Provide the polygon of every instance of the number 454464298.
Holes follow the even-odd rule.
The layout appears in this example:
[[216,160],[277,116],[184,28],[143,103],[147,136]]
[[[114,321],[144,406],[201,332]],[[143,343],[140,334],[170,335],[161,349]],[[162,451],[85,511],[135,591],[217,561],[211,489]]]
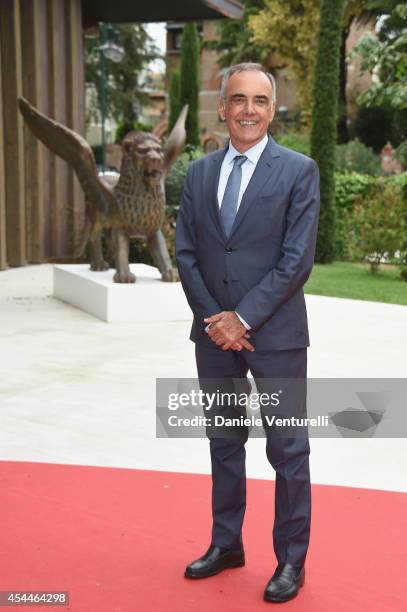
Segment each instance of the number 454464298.
[[38,606],[65,606],[69,605],[69,592],[65,591],[0,591],[0,606],[31,606],[29,605]]

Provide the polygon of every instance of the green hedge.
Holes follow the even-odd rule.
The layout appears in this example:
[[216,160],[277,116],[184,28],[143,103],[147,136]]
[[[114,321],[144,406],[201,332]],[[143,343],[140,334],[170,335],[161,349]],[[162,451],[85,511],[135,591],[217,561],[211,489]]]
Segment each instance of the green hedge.
[[189,152],[184,152],[176,161],[173,165],[166,179],[165,187],[166,195],[166,220],[163,229],[163,231],[172,260],[175,264],[175,226],[181,198],[183,187],[190,162],[204,156],[204,152],[199,148],[189,148]]
[[407,140],[404,140],[395,151],[395,155],[397,160],[401,163],[403,170],[407,170]]
[[357,259],[355,251],[355,223],[353,218],[354,206],[356,200],[361,197],[367,200],[377,181],[374,176],[352,172],[350,173],[335,173],[335,205],[336,221],[335,225],[336,229],[335,236],[335,259],[350,261]]
[[320,0],[320,23],[314,68],[312,118],[310,139],[311,143],[311,156],[318,164],[320,176],[320,197],[321,201],[318,233],[315,256],[315,260],[320,263],[331,263],[335,257],[334,245],[335,241],[335,186],[334,182],[335,162],[335,153],[337,137],[338,104],[339,90],[339,71],[343,14],[345,6],[345,0]]
[[[380,158],[372,149],[368,147],[357,139],[349,141],[347,144],[336,145],[335,154],[335,168],[336,172],[355,172],[363,174],[370,174],[376,176],[382,174]],[[292,131],[282,135],[276,136],[276,141],[281,145],[306,155],[310,157],[310,134]],[[407,146],[405,150],[400,146],[400,155],[403,159],[407,159]]]
[[293,132],[288,132],[288,133],[281,135],[276,136],[275,140],[282,146],[289,148],[305,155],[310,156],[310,139],[309,134],[305,133]]
[[357,139],[355,139],[345,144],[337,145],[336,148],[336,153],[335,168],[337,172],[354,172],[378,176],[382,174],[380,158],[375,152]]
[[169,125],[168,130],[170,134],[177,121],[181,111],[180,89],[181,85],[181,81],[180,72],[176,70],[172,72],[170,77],[169,100],[169,106],[170,110],[169,117]]
[[204,156],[204,152],[200,149],[196,148],[182,154],[178,158],[173,165],[166,179],[165,185],[167,209],[174,208],[178,209],[181,197],[183,186],[189,165],[193,160],[198,159]]
[[369,175],[353,173],[335,173],[335,196],[336,230],[335,247],[336,259],[352,261],[371,260],[368,256],[369,251],[378,253],[386,251],[392,257],[395,251],[405,252],[406,248],[407,216],[406,212],[407,172],[391,177],[376,177]]

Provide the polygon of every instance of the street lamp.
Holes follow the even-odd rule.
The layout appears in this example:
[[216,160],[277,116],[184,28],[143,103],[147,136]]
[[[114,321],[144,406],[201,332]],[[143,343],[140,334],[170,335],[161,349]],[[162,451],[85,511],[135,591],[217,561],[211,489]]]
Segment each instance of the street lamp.
[[108,41],[99,48],[99,49],[106,58],[111,60],[117,63],[123,59],[124,55],[124,49],[113,42],[112,41]]
[[101,121],[102,143],[102,172],[105,173],[105,148],[106,144],[105,127],[107,103],[106,96],[106,89],[107,69],[106,58],[116,63],[120,62],[123,58],[125,53],[123,48],[116,44],[109,38],[111,31],[111,27],[107,24],[102,23],[100,26],[100,33],[101,45],[97,47],[100,59],[100,101]]

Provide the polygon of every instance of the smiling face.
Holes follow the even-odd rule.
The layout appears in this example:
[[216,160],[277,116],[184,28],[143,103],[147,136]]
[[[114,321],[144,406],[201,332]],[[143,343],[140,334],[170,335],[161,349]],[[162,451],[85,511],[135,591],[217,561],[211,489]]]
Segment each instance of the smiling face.
[[221,118],[225,120],[228,128],[232,144],[241,154],[259,142],[266,134],[275,112],[275,103],[272,99],[272,87],[267,75],[258,70],[246,70],[233,74],[228,80],[224,99],[218,98],[218,111]]

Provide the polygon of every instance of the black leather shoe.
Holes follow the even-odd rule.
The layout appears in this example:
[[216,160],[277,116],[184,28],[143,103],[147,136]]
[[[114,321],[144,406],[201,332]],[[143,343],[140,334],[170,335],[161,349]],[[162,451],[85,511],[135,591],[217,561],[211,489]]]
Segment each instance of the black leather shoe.
[[267,585],[264,594],[264,600],[271,602],[284,602],[294,598],[297,594],[301,586],[303,586],[305,579],[305,567],[295,567],[288,563],[278,565],[274,574]]
[[245,557],[243,548],[231,549],[211,545],[205,554],[200,558],[194,561],[188,565],[185,571],[185,577],[192,578],[204,578],[218,574],[223,570],[229,568],[241,567],[245,565]]

